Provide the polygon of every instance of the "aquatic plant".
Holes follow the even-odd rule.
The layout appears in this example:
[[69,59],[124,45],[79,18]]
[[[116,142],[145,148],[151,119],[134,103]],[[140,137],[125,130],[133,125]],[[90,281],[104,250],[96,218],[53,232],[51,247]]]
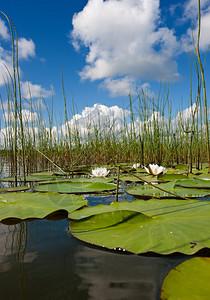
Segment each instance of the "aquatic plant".
[[95,177],[104,177],[109,176],[107,175],[111,172],[106,169],[108,168],[98,167],[98,168],[92,169],[92,175],[90,176]]
[[147,172],[148,173],[155,176],[161,175],[166,173],[167,169],[162,166],[158,166],[157,164],[149,164],[148,168],[144,166],[144,167]]

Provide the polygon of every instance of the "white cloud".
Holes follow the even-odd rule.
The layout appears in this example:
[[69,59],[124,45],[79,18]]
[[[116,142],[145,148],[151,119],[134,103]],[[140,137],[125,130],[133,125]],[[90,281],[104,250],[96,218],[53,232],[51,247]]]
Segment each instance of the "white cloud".
[[[5,84],[5,82],[10,82],[10,75],[13,79],[13,68],[12,55],[12,51],[4,49],[1,45],[0,48],[0,86],[6,85]],[[22,59],[27,59],[27,58],[35,56],[35,46],[32,40],[26,40],[25,38],[21,38],[18,43],[19,47],[18,46],[19,54],[19,58]],[[20,68],[19,67],[19,73],[21,77],[22,72]]]
[[198,109],[200,112],[200,109],[196,104],[195,102],[193,105],[189,107],[182,111],[179,111],[176,117],[172,121],[172,123],[182,123],[184,125],[188,124],[192,119],[192,117],[195,117],[195,114]]
[[10,35],[7,27],[5,24],[5,23],[1,18],[0,21],[0,38],[1,36],[4,40],[8,40],[10,39]]
[[5,111],[9,111],[14,110],[14,102],[9,100],[8,102],[8,100],[3,102],[2,103],[0,109],[4,110]]
[[[209,36],[210,28],[210,4],[209,0],[202,0],[201,3],[201,22],[200,43],[200,49],[201,51],[205,51],[207,50],[209,45],[210,45],[210,34]],[[195,44],[197,43],[198,27],[198,1],[196,0],[191,0],[185,3],[184,10],[183,19],[191,19],[193,23],[193,29],[194,27],[193,33]],[[182,38],[182,42],[184,50],[186,50],[186,45],[188,45],[191,49],[192,47],[192,27],[190,27]]]
[[[169,80],[175,80],[179,78],[176,62],[173,60],[173,56],[179,47],[174,31],[164,27],[158,27],[160,21],[159,0],[109,0],[105,1],[101,0],[90,0],[81,12],[73,16],[73,30],[71,36],[73,40],[73,45],[78,49],[81,44],[89,48],[89,52],[86,58],[86,65],[80,73],[81,79],[87,79],[94,80],[120,76],[128,76],[159,80],[166,78]],[[109,87],[110,81],[103,83]]]
[[117,106],[113,106],[109,107],[97,103],[92,107],[85,107],[81,114],[75,114],[71,120],[66,124],[62,125],[60,133],[64,134],[65,136],[68,125],[71,130],[78,129],[82,137],[89,133],[92,134],[96,128],[103,131],[102,133],[105,133],[105,131],[111,129],[117,131],[122,127],[125,118],[129,115],[129,111],[121,109]]
[[39,98],[39,97],[43,98],[47,98],[52,95],[52,91],[51,90],[47,90],[40,85],[34,84],[33,84],[30,82],[21,82],[21,92],[23,97],[27,99],[34,98]]
[[[11,52],[6,50],[0,46],[0,86],[4,85],[9,79],[10,81],[10,76],[11,74],[11,77],[13,73],[12,60]],[[9,72],[10,74],[9,76]]]
[[[24,109],[22,111],[22,119],[24,123],[30,123],[38,120],[38,116],[36,112],[32,112],[28,110]],[[14,122],[15,120],[15,113],[12,111],[8,112],[5,112],[4,117],[4,119],[7,123],[8,121],[10,122]],[[18,119],[18,124],[19,122],[19,117]]]
[[[189,0],[184,3],[184,13],[183,17],[186,19],[196,19],[198,15],[198,0]],[[209,0],[201,0],[200,2],[201,12],[202,12],[209,8],[210,5]]]
[[136,87],[135,84],[135,80],[126,76],[126,77],[115,79],[108,78],[104,80],[104,81],[100,86],[101,88],[109,90],[110,94],[112,97],[121,96],[128,96],[128,95],[133,93]]
[[22,37],[18,39],[18,53],[19,59],[28,59],[30,57],[35,57],[35,45],[33,41],[31,39],[27,40],[27,39]]

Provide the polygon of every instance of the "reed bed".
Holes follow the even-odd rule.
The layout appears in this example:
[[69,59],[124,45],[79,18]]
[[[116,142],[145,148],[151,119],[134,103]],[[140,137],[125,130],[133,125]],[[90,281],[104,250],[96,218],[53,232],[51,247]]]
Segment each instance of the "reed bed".
[[[75,166],[106,165],[115,165],[125,163],[139,163],[143,166],[153,162],[167,167],[176,164],[188,164],[188,172],[192,172],[193,167],[199,170],[204,163],[208,163],[208,167],[210,171],[209,134],[209,120],[204,72],[205,61],[202,65],[199,49],[200,27],[198,33],[197,44],[193,41],[194,51],[189,50],[188,55],[190,70],[189,104],[190,108],[187,118],[180,113],[173,119],[174,114],[169,88],[165,83],[160,84],[160,91],[158,97],[150,97],[148,90],[138,89],[135,96],[129,95],[128,99],[129,115],[123,114],[120,122],[112,116],[97,115],[94,120],[91,115],[82,127],[77,118],[71,119],[76,111],[76,104],[72,99],[70,105],[65,95],[63,70],[61,66],[62,87],[63,95],[64,120],[58,118],[54,111],[53,100],[53,91],[50,105],[43,99],[35,102],[32,97],[28,100],[22,98],[18,66],[18,42],[16,29],[12,21],[3,13],[9,24],[11,32],[13,47],[13,70],[12,75],[8,70],[8,75],[5,79],[5,86],[7,97],[7,110],[0,94],[3,118],[0,122],[1,136],[0,159],[10,164],[10,173],[16,177],[21,173],[24,177],[28,174],[40,170],[53,170],[57,167],[63,170],[71,171]],[[197,78],[196,97],[193,96],[192,79],[192,65],[194,65]],[[47,119],[43,115],[43,103],[47,112]],[[200,24],[200,6],[199,8],[199,26]],[[29,94],[30,94],[30,84],[28,84]],[[22,108],[27,104],[27,110]]]

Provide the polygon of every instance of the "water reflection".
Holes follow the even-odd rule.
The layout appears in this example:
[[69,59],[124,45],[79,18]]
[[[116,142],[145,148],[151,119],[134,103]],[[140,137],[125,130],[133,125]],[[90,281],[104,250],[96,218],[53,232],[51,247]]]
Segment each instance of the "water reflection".
[[174,266],[187,257],[176,258],[148,256],[128,255],[116,253],[109,251],[104,251],[98,248],[91,247],[77,240],[68,233],[68,219],[58,221],[36,220],[29,222],[23,222],[13,225],[5,225],[0,223],[0,279],[1,299],[60,299],[64,297],[72,300],[76,299],[85,300],[108,299],[112,300],[137,299],[156,299],[160,283],[164,275]]
[[83,288],[88,287],[88,291],[89,299],[93,300],[102,299],[118,300],[131,299],[156,299],[158,294],[158,289],[163,277],[171,268],[179,263],[184,258],[165,258],[160,256],[154,257],[135,255],[128,255],[104,251],[89,247],[83,247],[76,255],[77,274],[82,278],[80,286]]

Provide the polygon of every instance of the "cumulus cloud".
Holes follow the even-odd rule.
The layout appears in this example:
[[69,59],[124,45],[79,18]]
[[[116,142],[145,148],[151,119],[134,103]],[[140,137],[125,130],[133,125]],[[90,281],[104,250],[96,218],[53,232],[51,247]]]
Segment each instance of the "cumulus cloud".
[[[74,15],[73,20],[73,29],[71,36],[74,47],[78,50],[81,44],[90,49],[86,59],[86,65],[80,73],[81,78],[93,80],[123,76],[128,76],[159,80],[165,78],[168,80],[175,80],[179,78],[176,62],[172,58],[179,47],[174,31],[166,27],[159,27],[160,19],[159,0],[109,0],[105,1],[101,0],[89,0],[87,4],[82,11]],[[105,81],[104,85],[110,86],[110,81]]]
[[[38,116],[36,112],[32,112],[28,110],[24,109],[22,111],[22,119],[24,123],[30,123],[38,120]],[[14,122],[15,120],[15,113],[12,111],[8,112],[5,112],[4,115],[4,120],[7,122]],[[19,123],[19,118],[18,121]]]
[[[198,0],[189,0],[184,3],[184,9],[183,18],[188,19],[196,19],[198,14]],[[201,0],[200,2],[201,12],[208,10],[210,5],[209,0]]]
[[182,124],[182,126],[186,127],[187,125],[188,127],[191,122],[193,117],[196,117],[196,114],[195,114],[197,111],[200,112],[200,107],[196,105],[196,103],[193,104],[193,105],[189,107],[182,111],[179,111],[177,115],[172,121],[172,127],[175,128],[179,125]]
[[19,59],[28,59],[30,57],[35,57],[35,45],[33,41],[31,39],[27,40],[27,39],[22,37],[18,39],[18,51]]
[[129,111],[121,108],[117,106],[113,106],[109,107],[97,103],[92,107],[85,107],[81,114],[75,114],[71,120],[66,124],[62,125],[60,133],[66,135],[68,127],[73,130],[78,129],[81,135],[84,136],[88,134],[92,134],[96,128],[101,129],[105,132],[105,131],[111,129],[117,131],[121,129],[125,118],[129,115]]
[[8,40],[10,39],[10,35],[7,27],[5,24],[5,23],[1,18],[0,21],[0,38],[1,36],[4,40]]
[[2,103],[0,109],[4,110],[5,111],[9,111],[14,110],[14,102],[9,100],[8,102],[8,100],[3,102]]
[[40,85],[36,84],[32,84],[31,82],[21,82],[21,88],[22,96],[27,99],[34,98],[40,98],[38,97],[45,98],[49,98],[47,97],[51,96],[52,92],[51,90],[48,90],[44,88]]
[[103,81],[100,85],[101,88],[109,91],[111,96],[113,97],[120,96],[127,96],[135,91],[136,86],[135,85],[135,80],[127,76],[126,77],[115,79],[108,78]]
[[[10,76],[14,77],[13,76],[13,63],[11,47],[9,50],[0,44],[0,86],[3,86],[6,82],[10,81]],[[18,55],[20,60],[23,59],[27,59],[30,57],[35,57],[35,46],[34,42],[30,39],[27,39],[23,37],[22,37],[18,39]],[[10,40],[10,37],[8,28],[5,23],[1,18],[0,20],[0,38],[4,41]],[[22,71],[19,67],[19,72],[21,76]]]
[[[210,4],[209,0],[202,0],[201,3],[201,22],[200,43],[200,50],[205,52],[208,48],[210,44],[210,38],[209,34],[210,28]],[[193,24],[193,35],[196,43],[197,39],[198,29],[198,1],[196,0],[188,0],[184,5],[183,20],[185,21],[190,19]],[[183,35],[181,39],[182,40],[183,50],[187,49],[186,45],[188,45],[188,47],[192,48],[192,27],[191,27],[187,30],[186,34]]]
[[0,86],[4,85],[8,80],[9,78],[9,74],[13,75],[12,59],[11,52],[6,50],[0,46]]

